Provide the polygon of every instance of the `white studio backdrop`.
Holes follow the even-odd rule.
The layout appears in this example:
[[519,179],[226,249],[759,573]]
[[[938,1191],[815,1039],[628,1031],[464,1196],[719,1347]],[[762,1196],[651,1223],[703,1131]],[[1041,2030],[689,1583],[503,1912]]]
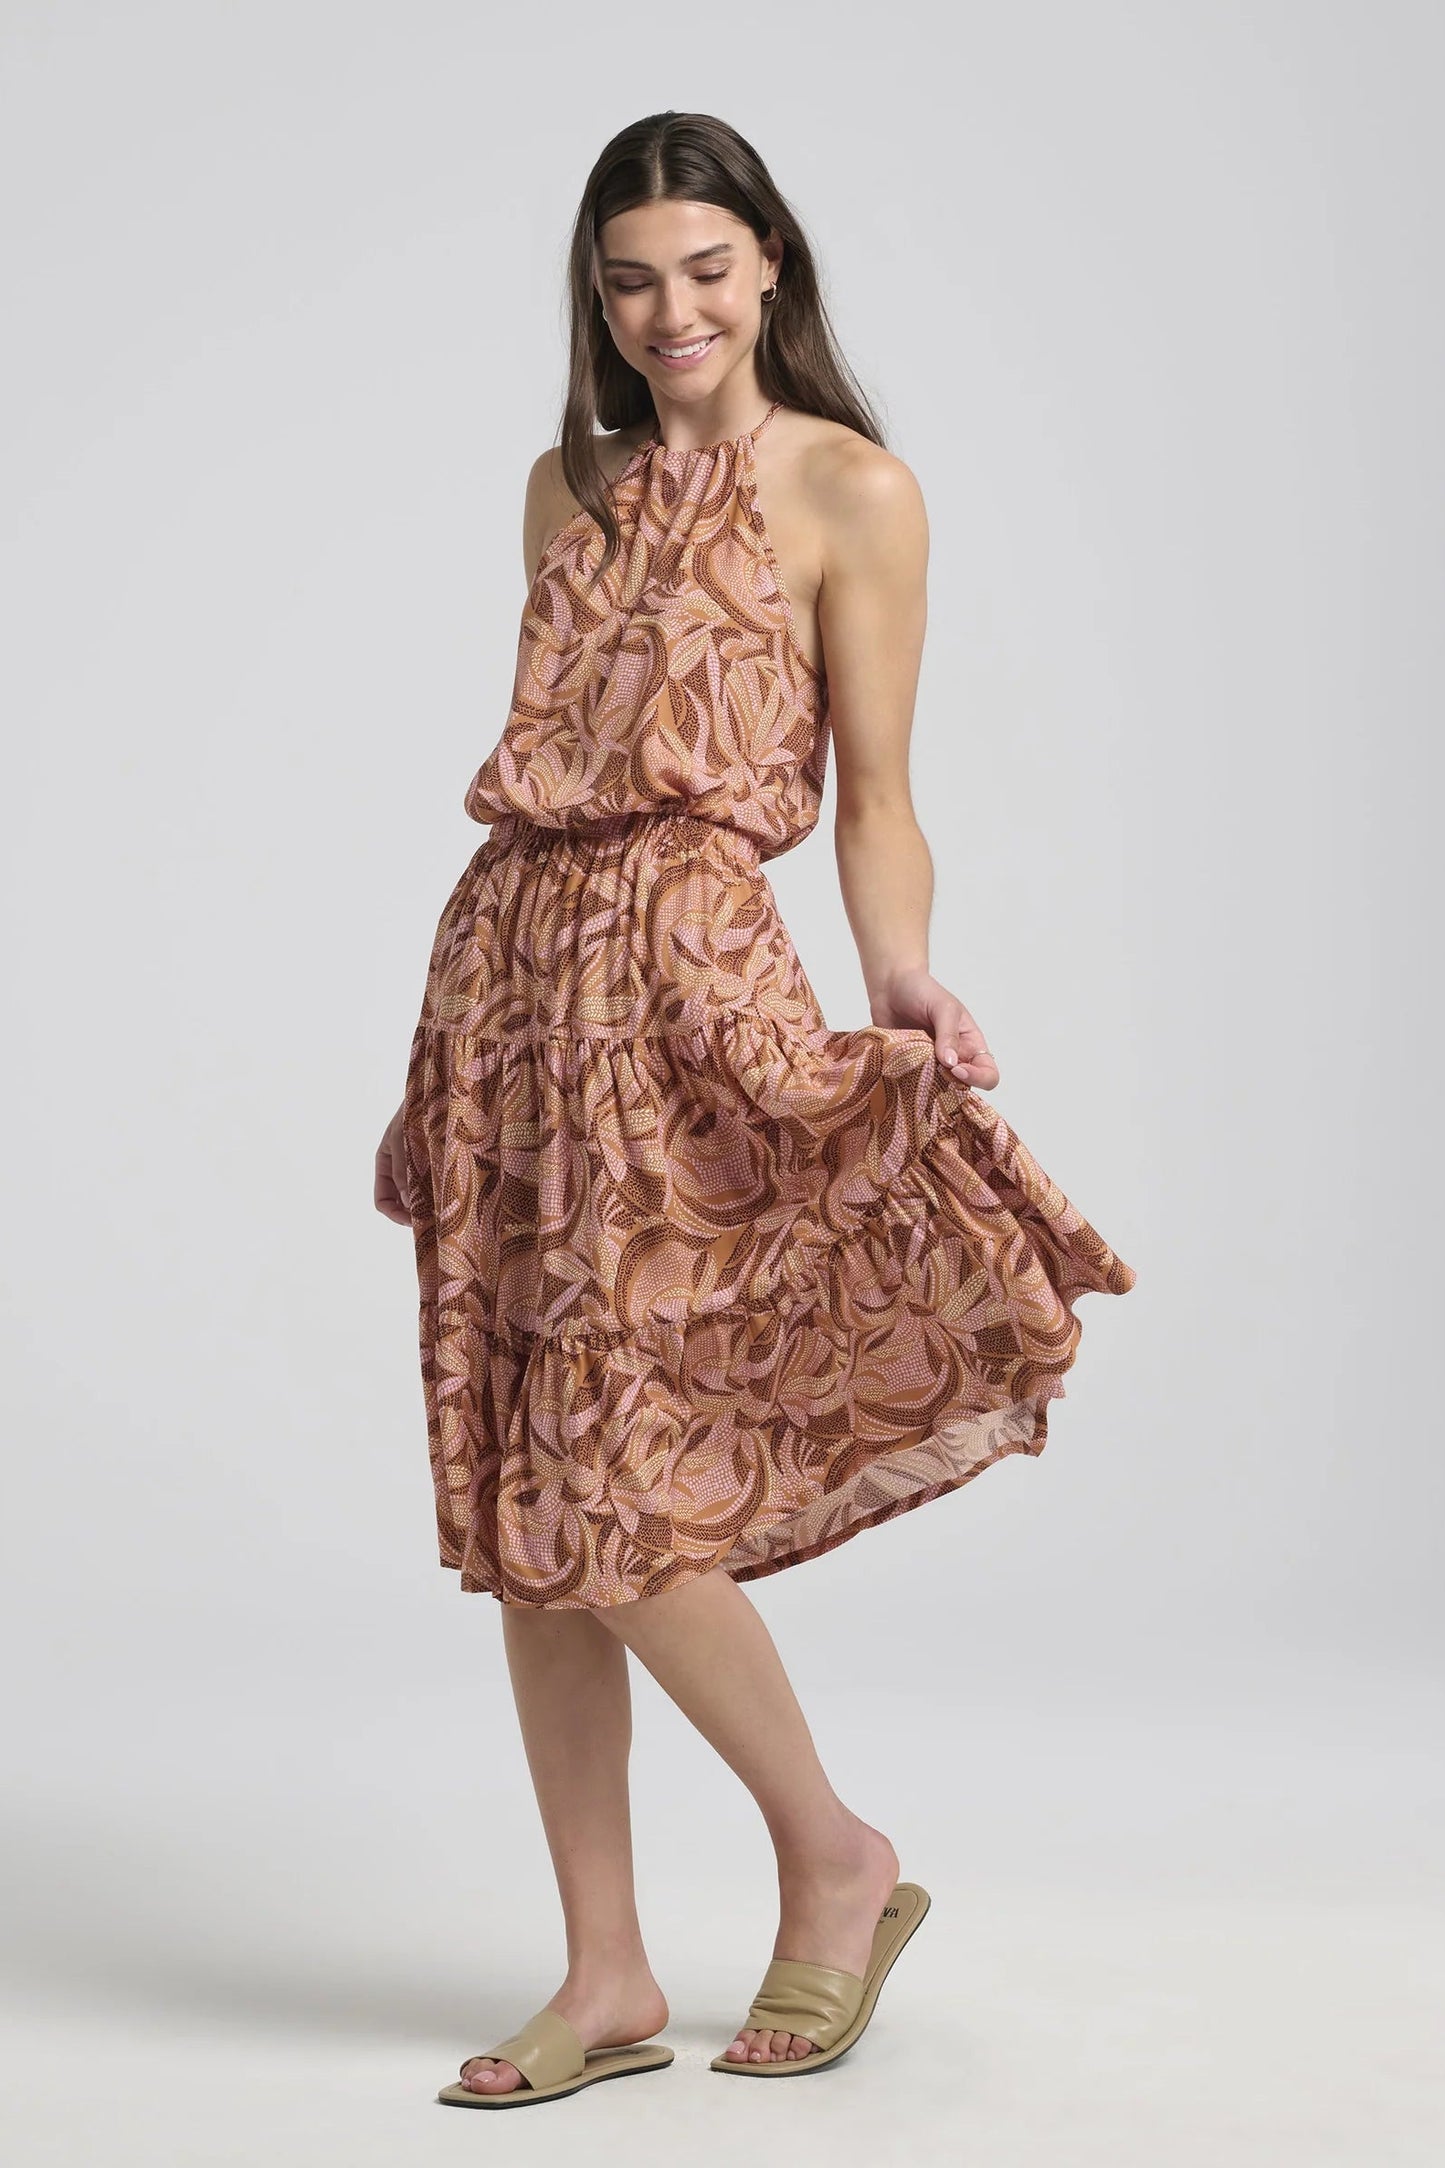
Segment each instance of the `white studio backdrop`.
[[[1140,1277],[1128,1298],[1083,1297],[1083,1341],[1045,1449],[749,1592],[773,1628],[839,1791],[892,1837],[939,1907],[837,2078],[763,2104],[790,2159],[916,2160],[945,2140],[1010,2163],[1425,2160],[1445,2133],[1426,2010],[1439,1970],[1441,1424],[1430,1395],[1438,1330],[1437,901],[1428,884],[1441,682],[1440,13],[1408,4],[737,7],[636,17],[442,4],[7,4],[0,13],[4,259],[7,1288],[5,1308],[6,1972],[16,2159],[418,2161],[481,2137],[430,2101],[466,2051],[516,2026],[561,1979],[561,1927],[512,1707],[496,1608],[437,1565],[409,1238],[372,1209],[372,1154],[399,1097],[435,919],[482,835],[460,800],[505,716],[522,594],[521,489],[561,407],[565,237],[590,163],[617,128],[665,106],[721,113],[756,145],[815,242],[839,339],[930,507],[930,622],[914,737],[915,802],[936,863],[932,965],[982,1021],[1002,1071],[992,1102]],[[760,2110],[703,2075],[744,2011],[776,1926],[771,1851],[738,1783],[638,1668],[635,1806],[642,1905],[680,2067],[650,2088],[602,2087],[506,2139],[546,2159],[583,2126],[604,2159],[674,2142],[730,2159]],[[831,1025],[868,1021],[831,855],[832,779],[818,832],[768,872]]]

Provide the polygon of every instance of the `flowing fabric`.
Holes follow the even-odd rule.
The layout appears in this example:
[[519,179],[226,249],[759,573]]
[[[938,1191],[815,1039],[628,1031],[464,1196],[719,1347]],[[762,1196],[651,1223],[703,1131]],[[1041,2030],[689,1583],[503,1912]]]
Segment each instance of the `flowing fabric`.
[[490,832],[455,886],[438,924],[408,1067],[403,1113],[419,1283],[421,1369],[441,1561],[470,1590],[529,1607],[594,1608],[651,1596],[719,1567],[741,1582],[799,1563],[956,1488],[1006,1453],[1039,1453],[1079,1341],[1078,1295],[1129,1290],[1136,1277],[1042,1170],[994,1106],[942,1070],[927,1030],[827,1027],[761,866],[803,839],[818,821],[828,745],[826,680],[801,651],[754,487],[753,432],[696,450],[641,445],[612,486],[624,546],[600,581],[601,529],[581,512],[549,543],[524,607],[510,717],[465,799]]

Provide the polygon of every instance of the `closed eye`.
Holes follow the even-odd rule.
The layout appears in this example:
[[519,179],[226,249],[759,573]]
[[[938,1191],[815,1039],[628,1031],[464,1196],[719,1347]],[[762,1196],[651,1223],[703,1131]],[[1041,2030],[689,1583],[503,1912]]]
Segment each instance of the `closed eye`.
[[[699,274],[697,283],[715,283],[727,277],[728,272],[718,272],[711,274]],[[617,284],[615,290],[622,293],[636,293],[645,290],[645,282],[638,284]]]

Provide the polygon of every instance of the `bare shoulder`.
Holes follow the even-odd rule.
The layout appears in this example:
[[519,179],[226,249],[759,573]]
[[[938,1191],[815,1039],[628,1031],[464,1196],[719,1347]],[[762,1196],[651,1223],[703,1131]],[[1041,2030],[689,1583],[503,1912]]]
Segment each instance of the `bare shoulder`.
[[[581,509],[564,476],[561,448],[554,443],[538,454],[530,465],[526,484],[524,518],[524,553],[528,570],[538,566],[549,543]],[[618,432],[593,436],[599,466],[606,480],[613,480],[648,432],[641,424]]]
[[926,554],[928,538],[927,516],[920,484],[906,461],[850,427],[814,416],[798,417],[808,430],[798,438],[799,474],[827,557],[905,558]]
[[922,491],[911,468],[898,456],[851,427],[822,417],[800,414],[794,417],[798,483],[818,539],[819,556],[825,565],[848,559],[910,556],[926,551],[928,529]]
[[[535,501],[540,508],[553,507],[563,518],[578,509],[564,477],[561,447],[555,444],[549,446],[536,456],[529,470],[527,492],[529,502]],[[611,482],[622,469],[649,432],[640,423],[615,432],[594,434],[593,444],[599,467],[605,479]]]

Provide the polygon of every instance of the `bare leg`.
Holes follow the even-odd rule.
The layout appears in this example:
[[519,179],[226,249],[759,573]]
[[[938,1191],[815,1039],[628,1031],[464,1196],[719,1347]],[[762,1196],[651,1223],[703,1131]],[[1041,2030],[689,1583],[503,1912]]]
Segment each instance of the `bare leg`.
[[[502,1605],[504,1645],[528,1763],[558,1883],[566,1928],[567,1975],[548,2005],[567,2019],[588,2048],[647,2039],[667,2023],[669,2008],[648,1963],[635,1904],[628,1774],[632,1726],[627,1650],[588,1610],[541,1610]],[[481,2093],[509,2091],[524,2081],[509,2062],[472,2058],[463,2082]]]
[[[720,1569],[656,1597],[597,1611],[592,1616],[630,1649],[742,1780],[759,1805],[776,1850],[781,1920],[772,1956],[802,1959],[863,1974],[880,1911],[899,1876],[899,1862],[889,1839],[848,1810],[830,1784],[770,1633],[743,1589]],[[814,2044],[782,2033],[744,2030],[725,2052],[737,2059],[763,2060],[806,2055]]]

